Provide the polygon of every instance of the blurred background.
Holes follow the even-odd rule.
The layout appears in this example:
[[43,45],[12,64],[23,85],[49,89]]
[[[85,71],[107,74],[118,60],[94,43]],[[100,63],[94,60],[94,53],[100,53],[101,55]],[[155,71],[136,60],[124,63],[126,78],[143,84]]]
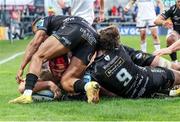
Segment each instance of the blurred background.
[[[31,29],[31,22],[37,17],[41,17],[51,15],[67,15],[69,14],[69,10],[70,0],[66,0],[66,4],[65,8],[61,8],[59,4],[58,5],[58,0],[0,0],[0,40],[12,40],[17,39],[15,40],[21,39],[32,34]],[[122,35],[138,35],[139,33],[135,26],[137,11],[139,10],[135,4],[131,10],[127,13],[125,13],[123,9],[126,4],[127,4],[128,0],[105,0],[105,21],[102,23],[95,23],[94,25],[97,29],[111,24],[117,24],[119,27]],[[96,16],[98,16],[99,10],[98,0],[94,0],[94,12]],[[160,29],[160,35],[166,34],[166,30],[161,28]],[[158,5],[157,4],[157,9],[155,10],[158,10]]]

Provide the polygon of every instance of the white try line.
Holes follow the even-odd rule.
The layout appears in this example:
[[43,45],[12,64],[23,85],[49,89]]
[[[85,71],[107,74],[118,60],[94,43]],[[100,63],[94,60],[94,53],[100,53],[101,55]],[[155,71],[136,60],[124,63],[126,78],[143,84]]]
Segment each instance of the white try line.
[[21,52],[17,53],[8,58],[1,60],[0,61],[0,65],[12,60],[19,56],[24,54],[24,52]]

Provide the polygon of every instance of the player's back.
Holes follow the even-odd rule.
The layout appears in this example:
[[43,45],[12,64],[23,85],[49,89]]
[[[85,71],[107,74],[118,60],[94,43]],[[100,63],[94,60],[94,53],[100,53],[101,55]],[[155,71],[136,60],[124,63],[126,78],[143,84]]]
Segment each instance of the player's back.
[[48,35],[50,35],[56,32],[57,31],[66,24],[70,23],[73,24],[73,23],[76,24],[80,24],[88,27],[92,27],[90,26],[89,26],[88,22],[83,19],[83,18],[75,16],[64,16],[59,15],[55,16],[50,16],[42,18],[37,24],[38,25],[36,25],[38,29],[40,29],[45,30]]
[[[135,85],[139,82],[144,82],[144,83],[139,83],[142,85],[145,83],[144,80],[146,80],[147,76],[151,73],[148,72],[150,71],[145,68],[139,67],[133,63],[131,59],[122,46],[121,46],[114,51],[111,51],[106,53],[102,56],[99,57],[95,59],[95,61],[88,70],[91,74],[93,79],[99,82],[102,86],[110,91],[115,93],[121,96],[126,97],[139,97],[136,95],[140,92],[135,88],[140,88]],[[133,94],[133,91],[137,91],[135,92]]]

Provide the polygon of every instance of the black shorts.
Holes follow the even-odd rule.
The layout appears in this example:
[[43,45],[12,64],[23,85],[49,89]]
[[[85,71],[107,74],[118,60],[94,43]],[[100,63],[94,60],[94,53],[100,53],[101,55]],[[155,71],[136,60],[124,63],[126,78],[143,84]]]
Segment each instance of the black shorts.
[[173,86],[175,78],[174,79],[174,75],[172,71],[168,69],[159,67],[154,68],[150,68],[149,67],[145,68],[144,72],[147,72],[143,74],[138,76],[139,78],[138,80],[134,80],[134,81],[126,92],[123,96],[123,97],[128,98],[149,98],[151,97],[156,93],[161,90],[168,89],[166,88],[171,88]]
[[170,70],[166,68],[158,67],[154,67],[156,68],[151,68],[150,70],[152,73],[151,77],[146,87],[146,90],[143,96],[141,97],[150,97],[155,93],[156,93],[161,90],[172,88],[174,83],[175,79],[174,73]]
[[65,23],[63,27],[61,27],[58,31],[53,34],[52,35],[58,39],[63,45],[71,50],[73,55],[76,56],[83,61],[83,63],[87,65],[89,62],[89,56],[90,58],[92,54],[93,55],[97,42],[98,35],[96,31],[90,26],[86,23],[85,22],[83,23],[77,22],[79,23]]

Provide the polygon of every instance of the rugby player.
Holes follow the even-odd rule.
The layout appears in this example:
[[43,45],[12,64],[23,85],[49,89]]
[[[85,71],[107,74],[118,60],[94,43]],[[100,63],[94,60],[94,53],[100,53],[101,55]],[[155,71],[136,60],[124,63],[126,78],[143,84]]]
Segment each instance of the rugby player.
[[[57,99],[55,98],[59,99],[62,96],[59,82],[61,78],[62,75],[66,69],[68,65],[68,58],[66,54],[65,56],[61,56],[51,60],[49,62],[50,71],[45,69],[42,72],[40,76],[40,78],[36,84],[33,90],[34,93],[39,91],[47,89],[51,90],[54,94],[54,98]],[[180,64],[174,63],[167,60],[161,57],[152,55],[152,54],[145,53],[139,50],[134,50],[134,49],[124,45],[122,45],[125,50],[135,64],[139,66],[154,66],[152,67],[158,66],[175,69],[176,70],[180,70]],[[114,97],[115,95],[105,89],[101,87],[100,92],[102,96]],[[19,92],[23,94],[25,86],[25,82],[21,82],[19,86]],[[66,96],[67,99],[68,97],[71,101],[72,100],[78,97],[77,96],[73,96],[73,99],[71,99],[72,95],[72,93],[70,96]],[[85,94],[80,94],[79,93],[78,98],[87,98],[83,95]],[[63,97],[65,96],[64,94]],[[82,97],[83,96],[85,97]]]
[[[127,5],[124,10],[125,10],[126,13],[136,1],[137,3],[138,8],[137,19],[136,26],[139,30],[140,31],[141,45],[141,49],[143,52],[147,52],[147,48],[146,35],[146,27],[148,26],[151,32],[152,38],[153,36],[153,41],[155,50],[159,50],[160,48],[160,41],[158,36],[157,29],[156,25],[154,24],[154,20],[156,17],[155,8],[155,4],[154,6],[153,0],[130,0],[128,4]],[[161,0],[156,0],[156,2],[158,2],[160,6],[161,11],[163,11],[163,4]]]
[[119,96],[127,98],[133,98],[150,97],[156,92],[163,89],[171,88],[172,86],[180,84],[180,72],[174,70],[170,70],[166,68],[158,67],[153,68],[151,67],[142,67],[134,64],[131,59],[130,57],[125,50],[119,43],[120,36],[117,28],[112,26],[107,28],[100,31],[100,38],[99,42],[100,42],[97,49],[97,55],[93,63],[88,67],[87,71],[90,72],[92,78],[96,81],[103,87]]
[[[71,6],[70,4],[71,10],[71,15],[74,16],[78,16],[83,18],[92,25],[95,18],[94,11],[94,0],[71,0]],[[99,0],[98,2],[100,3],[99,18],[99,22],[105,21],[104,20],[104,0]],[[64,0],[60,0],[58,1],[61,7],[63,8],[64,4]]]
[[86,92],[88,98],[88,102],[91,103],[93,102],[96,103],[99,101],[99,97],[97,97],[99,93],[99,87],[98,83],[94,82],[85,83],[80,79],[86,68],[86,67],[90,60],[95,50],[97,44],[97,40],[99,37],[98,33],[89,25],[87,21],[79,17],[71,16],[48,16],[50,17],[41,18],[34,22],[34,28],[35,36],[29,44],[26,50],[25,55],[17,74],[17,80],[22,80],[22,74],[25,67],[30,62],[28,74],[26,76],[25,90],[23,94],[19,97],[15,99],[10,101],[10,103],[32,103],[32,91],[38,79],[39,74],[41,69],[42,63],[52,58],[66,54],[71,51],[73,55],[70,63],[67,69],[64,73],[60,81],[62,86],[64,90],[71,93],[72,92],[78,93],[81,92]]
[[[168,34],[167,42],[167,46],[169,46],[175,42],[176,41],[180,39],[180,0],[176,0],[176,4],[172,6],[157,17],[154,23],[157,25],[161,25],[165,27],[166,28],[174,30],[172,31]],[[177,59],[177,53],[175,51],[171,51],[173,52],[170,55],[170,56],[172,60],[172,61],[176,61]],[[172,21],[167,20],[169,19]]]

